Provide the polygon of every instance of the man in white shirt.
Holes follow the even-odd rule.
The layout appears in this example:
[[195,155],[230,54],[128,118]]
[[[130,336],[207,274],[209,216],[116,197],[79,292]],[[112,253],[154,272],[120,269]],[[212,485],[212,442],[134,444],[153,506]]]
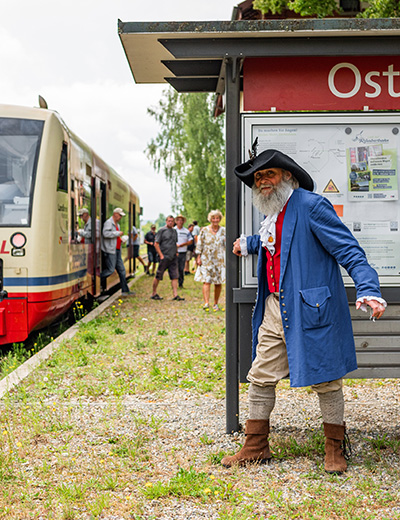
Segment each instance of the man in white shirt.
[[182,215],[178,215],[175,219],[176,224],[175,228],[177,232],[178,238],[177,246],[178,256],[178,271],[179,275],[178,282],[179,288],[183,288],[184,276],[185,264],[186,260],[187,246],[193,243],[193,239],[189,230],[182,226],[187,219]]

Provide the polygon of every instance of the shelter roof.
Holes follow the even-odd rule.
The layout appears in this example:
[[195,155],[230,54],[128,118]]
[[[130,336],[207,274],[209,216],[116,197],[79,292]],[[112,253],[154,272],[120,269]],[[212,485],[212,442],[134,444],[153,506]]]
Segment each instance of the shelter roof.
[[191,22],[128,22],[118,21],[118,32],[131,70],[136,83],[169,83],[180,92],[206,91],[222,94],[224,90],[224,63],[226,59],[265,56],[305,56],[400,55],[400,18],[384,19],[327,18],[323,19],[247,20]]

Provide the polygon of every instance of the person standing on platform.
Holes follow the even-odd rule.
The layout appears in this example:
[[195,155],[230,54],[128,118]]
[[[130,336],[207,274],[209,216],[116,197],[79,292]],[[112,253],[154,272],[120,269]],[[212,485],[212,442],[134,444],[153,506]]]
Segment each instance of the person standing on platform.
[[155,240],[155,248],[160,259],[160,261],[153,284],[153,291],[151,297],[154,300],[162,300],[163,298],[157,294],[157,288],[159,283],[163,278],[164,271],[168,270],[173,293],[173,300],[178,301],[182,301],[185,299],[178,295],[178,266],[177,247],[178,237],[177,232],[174,226],[175,221],[173,216],[169,215],[166,219],[166,225],[158,230]]
[[292,388],[310,386],[318,395],[325,437],[325,470],[330,473],[341,473],[347,469],[347,437],[344,419],[343,376],[357,368],[356,355],[348,301],[339,266],[343,266],[354,281],[357,293],[356,309],[370,307],[371,317],[378,319],[384,314],[386,303],[381,296],[377,273],[368,263],[365,253],[347,227],[342,223],[329,200],[313,192],[314,182],[308,173],[291,158],[279,151],[270,149],[234,168],[236,176],[253,190],[253,205],[266,216],[257,235],[238,238],[233,245],[233,253],[239,256],[258,254],[257,276],[258,280],[257,298],[253,314],[253,362],[247,377],[249,383],[249,419],[246,423],[246,439],[243,447],[236,455],[223,457],[221,464],[227,467],[254,462],[265,462],[271,458],[268,438],[270,430],[269,418],[275,404],[275,389],[278,382],[289,375]]
[[177,232],[178,238],[177,248],[178,254],[178,270],[179,276],[178,280],[179,288],[183,288],[185,266],[186,260],[186,256],[187,250],[189,245],[193,243],[193,239],[191,234],[187,228],[183,227],[184,222],[185,224],[186,218],[182,215],[178,215],[175,219],[176,224],[175,228]]
[[225,229],[220,223],[223,216],[219,210],[212,210],[208,215],[209,226],[202,228],[199,235],[196,248],[197,257],[196,262],[198,266],[194,277],[194,281],[203,283],[204,310],[209,312],[209,302],[210,298],[211,284],[214,284],[214,304],[213,309],[215,312],[220,310],[219,305],[219,300],[222,288],[222,284],[225,283],[225,248],[226,244]]
[[126,215],[124,211],[120,208],[115,208],[111,217],[105,221],[102,232],[102,243],[101,245],[105,266],[101,274],[101,279],[102,283],[116,270],[119,276],[120,280],[122,295],[134,295],[134,293],[130,291],[126,279],[126,273],[123,261],[121,255],[121,248],[122,242],[121,237],[123,233],[120,229],[119,223],[122,217]]
[[[155,273],[156,264],[158,263],[159,259],[155,248],[156,226],[153,224],[150,231],[144,236],[144,241],[147,246],[148,259],[147,274],[150,275],[154,275]],[[150,269],[151,265],[153,265],[151,274]]]
[[191,239],[192,243],[187,246],[186,260],[185,265],[185,269],[184,274],[186,275],[190,275],[190,260],[195,257],[194,256],[194,252],[195,248],[194,239],[192,232],[194,227],[194,223],[192,223],[188,225],[188,230],[190,234]]
[[[144,272],[146,273],[148,272],[148,268],[143,260],[140,255],[140,237],[137,228],[134,226],[132,226],[131,237],[132,237],[133,251],[133,257],[135,262],[137,258],[141,264],[142,264],[144,268]],[[135,264],[135,268],[136,270],[136,266]]]

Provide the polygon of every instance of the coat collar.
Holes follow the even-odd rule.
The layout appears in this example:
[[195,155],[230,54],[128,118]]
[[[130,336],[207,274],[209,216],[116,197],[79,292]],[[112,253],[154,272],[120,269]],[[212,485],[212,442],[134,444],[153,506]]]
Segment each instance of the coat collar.
[[294,190],[294,191],[288,202],[282,229],[281,252],[280,282],[280,286],[281,286],[287,265],[288,258],[290,249],[297,220],[298,215],[297,210],[297,206],[298,190]]

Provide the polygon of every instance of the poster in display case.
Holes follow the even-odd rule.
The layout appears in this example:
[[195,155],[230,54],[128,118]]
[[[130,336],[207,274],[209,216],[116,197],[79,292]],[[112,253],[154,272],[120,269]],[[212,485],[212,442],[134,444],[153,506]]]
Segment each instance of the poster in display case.
[[[400,287],[400,234],[399,230],[400,210],[398,178],[400,150],[400,115],[384,113],[334,114],[242,114],[242,160],[246,161],[253,143],[258,137],[258,153],[270,148],[276,149],[290,156],[311,175],[315,183],[315,191],[330,200],[343,223],[349,228],[364,249],[370,263],[378,273],[382,287]],[[242,232],[246,235],[258,233],[260,223],[264,217],[252,206],[252,190],[243,184]],[[242,287],[256,286],[256,257],[250,256],[242,260]],[[346,272],[342,269],[345,286],[352,286],[353,282]]]

